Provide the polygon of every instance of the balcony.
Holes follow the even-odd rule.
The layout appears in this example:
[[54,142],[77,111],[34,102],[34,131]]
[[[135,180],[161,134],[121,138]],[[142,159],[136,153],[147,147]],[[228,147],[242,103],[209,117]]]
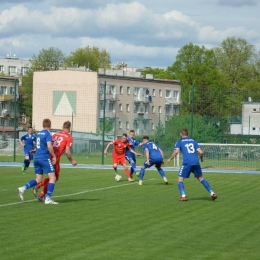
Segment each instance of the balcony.
[[0,101],[10,101],[14,99],[14,95],[10,95],[4,94],[2,95],[0,95]]
[[175,105],[179,105],[180,104],[180,100],[174,97],[170,97],[168,99],[166,96],[165,100],[165,104],[167,105],[171,104]]
[[145,121],[146,120],[151,120],[149,118],[149,114],[145,113],[141,111],[137,111],[136,113],[135,111],[133,118],[134,116],[134,120],[141,120]]
[[152,101],[150,97],[148,96],[143,97],[139,97],[135,96],[134,99],[134,103],[150,103]]
[[138,135],[148,135],[152,134],[152,132],[148,130],[140,129],[135,129],[135,134]]
[[[110,102],[114,102],[119,100],[118,96],[119,95],[115,94],[106,93],[106,100],[109,100]],[[105,94],[101,93],[99,95],[99,100],[103,101],[104,99],[104,95]]]
[[[108,118],[114,118],[116,115],[115,111],[105,111],[105,117]],[[99,118],[103,118],[103,110],[100,110],[99,114]]]
[[169,121],[171,119],[172,115],[166,114],[165,117],[165,121]]

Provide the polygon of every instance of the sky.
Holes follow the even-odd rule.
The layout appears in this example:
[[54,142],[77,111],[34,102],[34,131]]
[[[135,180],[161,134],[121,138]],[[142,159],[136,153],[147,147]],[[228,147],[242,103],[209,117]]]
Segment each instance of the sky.
[[256,50],[260,51],[260,0],[138,0],[134,1],[126,0],[0,0],[0,57],[3,58],[10,54],[22,59],[29,59],[38,54],[41,49],[47,49],[51,47],[59,47],[66,56],[78,48],[97,46],[101,49],[106,49],[110,54],[113,66],[118,62],[124,62],[130,67],[142,68],[147,66],[165,68],[173,64],[180,49],[185,45],[191,43],[209,48],[218,47],[225,38],[234,36],[243,38],[255,46]]

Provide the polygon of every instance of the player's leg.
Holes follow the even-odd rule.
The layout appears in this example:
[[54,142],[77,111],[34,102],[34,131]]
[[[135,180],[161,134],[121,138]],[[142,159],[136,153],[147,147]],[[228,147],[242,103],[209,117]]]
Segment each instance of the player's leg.
[[186,201],[187,199],[186,192],[185,194],[184,182],[184,178],[189,178],[191,171],[191,167],[186,165],[182,165],[179,172],[178,179],[178,189],[180,193],[181,197],[179,200],[182,201]]
[[150,168],[151,166],[151,164],[147,164],[147,162],[146,160],[140,170],[139,181],[139,183],[137,184],[142,185],[143,180],[145,172],[146,167],[147,168]]
[[130,162],[131,166],[131,176],[134,172],[138,177],[138,171],[136,165],[136,159],[135,158],[131,158]]
[[30,159],[29,152],[25,151],[25,154],[24,163],[22,167],[22,172],[24,175],[25,172],[28,168],[30,164]]
[[124,156],[123,156],[120,161],[120,163],[124,168],[126,175],[128,179],[128,181],[133,182],[133,180],[132,180],[130,172],[126,164],[126,160]]
[[198,180],[210,194],[213,201],[214,200],[217,198],[217,195],[215,194],[207,180],[205,180],[202,176],[202,171],[200,165],[195,165],[197,166],[193,166],[193,172],[195,176]]
[[155,166],[160,175],[163,179],[166,185],[167,183],[168,185],[168,181],[162,168],[161,167],[162,162],[159,162],[155,163]]

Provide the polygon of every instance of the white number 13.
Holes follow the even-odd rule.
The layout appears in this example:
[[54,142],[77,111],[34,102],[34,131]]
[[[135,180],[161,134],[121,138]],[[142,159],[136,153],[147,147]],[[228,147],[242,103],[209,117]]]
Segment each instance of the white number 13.
[[194,145],[193,143],[189,143],[184,146],[187,148],[188,153],[194,153],[195,152]]

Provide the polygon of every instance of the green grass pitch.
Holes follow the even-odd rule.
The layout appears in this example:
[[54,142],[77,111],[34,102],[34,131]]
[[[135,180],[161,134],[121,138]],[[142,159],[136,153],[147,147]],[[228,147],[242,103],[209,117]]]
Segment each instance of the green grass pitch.
[[185,202],[178,202],[179,196],[176,183],[177,172],[166,172],[170,185],[165,185],[157,172],[153,171],[146,171],[143,187],[136,183],[128,183],[122,170],[119,170],[124,179],[120,183],[115,182],[112,170],[62,169],[60,179],[56,186],[53,198],[60,204],[56,205],[46,205],[35,200],[31,189],[25,192],[25,202],[19,202],[17,195],[17,187],[22,185],[34,177],[33,168],[29,168],[25,175],[20,174],[20,168],[10,167],[0,167],[0,260],[58,259],[65,260],[69,259],[126,260],[131,259],[164,260],[225,259],[229,260],[236,259],[251,260],[260,258],[260,228],[259,175],[216,173],[205,173],[204,177],[208,180],[218,195],[218,199],[213,202],[203,186],[192,177],[184,182],[189,201]]

